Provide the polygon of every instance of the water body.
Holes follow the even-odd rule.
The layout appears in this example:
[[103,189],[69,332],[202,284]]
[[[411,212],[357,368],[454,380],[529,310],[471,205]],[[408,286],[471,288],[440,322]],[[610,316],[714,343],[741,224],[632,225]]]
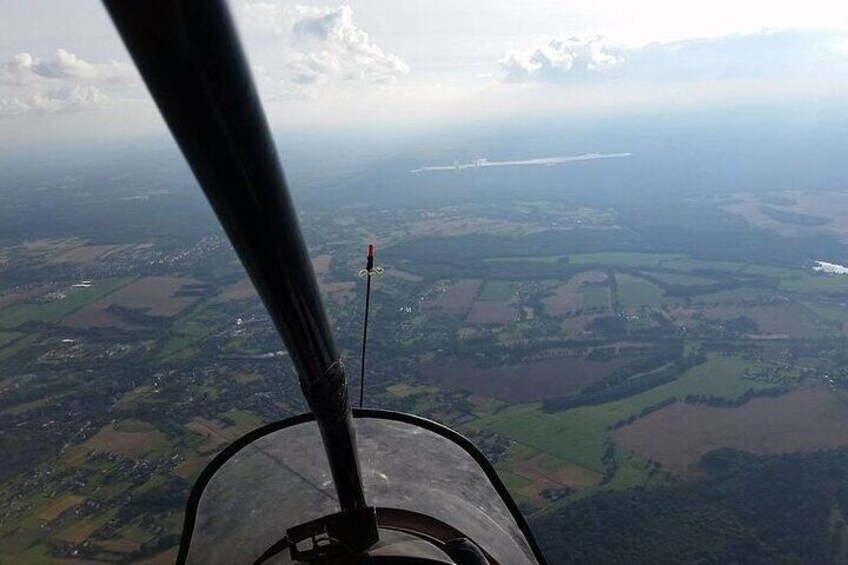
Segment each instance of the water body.
[[838,264],[821,261],[815,261],[816,265],[813,268],[813,270],[830,274],[848,274],[848,267]]
[[589,153],[573,156],[563,156],[503,161],[490,161],[484,158],[475,160],[467,163],[455,163],[452,165],[442,165],[426,166],[411,170],[410,173],[417,173],[435,171],[454,171],[490,167],[521,166],[550,166],[573,162],[615,158],[631,157],[633,154],[629,152],[623,152],[621,153]]

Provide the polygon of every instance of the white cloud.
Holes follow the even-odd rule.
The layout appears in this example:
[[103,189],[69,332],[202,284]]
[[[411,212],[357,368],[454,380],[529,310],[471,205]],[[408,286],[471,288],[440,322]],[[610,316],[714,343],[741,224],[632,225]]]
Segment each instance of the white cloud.
[[42,59],[27,52],[17,54],[0,64],[0,116],[7,116],[31,113],[46,113],[71,112],[102,107],[113,99],[100,89],[107,86],[124,87],[136,82],[136,73],[130,64],[117,62],[101,63],[91,63],[60,47],[52,57]]
[[243,22],[251,31],[270,34],[275,38],[277,47],[274,52],[277,61],[263,60],[263,68],[276,68],[282,63],[285,72],[284,81],[297,85],[342,86],[360,84],[390,83],[409,71],[408,65],[397,55],[388,53],[372,41],[368,34],[355,23],[352,9],[347,6],[332,8],[319,8],[304,6],[282,6],[266,2],[249,2],[242,5],[240,14]]
[[544,44],[522,53],[510,52],[499,62],[501,69],[505,72],[504,79],[509,82],[518,82],[530,80],[559,80],[573,76],[584,77],[589,74],[603,72],[613,68],[625,61],[620,51],[605,45],[601,37],[594,37],[587,39],[573,37],[563,41],[554,39]]
[[109,102],[110,98],[95,86],[64,85],[41,92],[36,92],[26,96],[0,99],[0,116],[8,116],[24,114],[32,112],[46,113],[69,112],[101,107]]
[[109,63],[99,64],[90,63],[60,47],[51,58],[45,59],[38,58],[27,52],[23,52],[2,63],[0,78],[3,82],[13,84],[25,84],[44,81],[64,81],[94,83],[127,82],[133,80],[135,74],[131,65],[113,61]]
[[848,40],[848,32],[826,32],[811,30],[787,30],[731,35],[715,38],[700,38],[630,47],[611,45],[600,37],[585,39],[574,38],[564,41],[553,40],[520,53],[509,53],[499,61],[503,81],[563,83],[594,81],[611,78],[659,83],[697,81],[795,77],[832,74],[846,70],[846,58],[839,56],[838,45]]

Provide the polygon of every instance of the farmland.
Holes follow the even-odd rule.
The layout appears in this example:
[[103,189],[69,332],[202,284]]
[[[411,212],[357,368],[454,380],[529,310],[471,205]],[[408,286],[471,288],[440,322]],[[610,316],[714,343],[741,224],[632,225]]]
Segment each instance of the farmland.
[[115,425],[104,427],[83,445],[90,450],[103,451],[114,453],[130,457],[138,457],[161,449],[167,446],[167,439],[152,426],[144,425],[134,429],[126,430],[118,429]]
[[0,310],[0,328],[16,328],[30,322],[41,323],[48,323],[57,321],[83,308],[89,304],[118,290],[130,283],[132,279],[121,278],[117,279],[101,281],[87,288],[76,288],[70,287],[48,293],[39,301],[32,300],[22,303],[18,303]]
[[[531,523],[542,526],[579,508],[590,508],[603,518],[612,541],[624,529],[602,511],[607,500],[654,495],[714,479],[708,464],[726,447],[753,457],[818,457],[845,444],[842,400],[848,390],[848,276],[814,271],[817,259],[839,263],[843,247],[828,238],[841,222],[811,200],[793,194],[795,206],[757,194],[754,209],[769,223],[754,229],[731,203],[740,196],[718,200],[699,195],[657,197],[657,206],[668,206],[658,225],[639,194],[615,196],[558,181],[551,193],[504,201],[495,190],[474,204],[438,204],[444,194],[458,199],[467,177],[451,174],[456,191],[420,190],[432,203],[306,210],[301,220],[340,357],[352,377],[358,376],[364,282],[357,276],[366,244],[375,242],[384,276],[373,279],[365,402],[370,407],[406,411],[439,421],[467,435],[493,463]],[[232,441],[258,426],[307,410],[290,358],[238,259],[210,217],[163,226],[157,216],[84,237],[58,233],[3,242],[0,288],[0,413],[3,466],[0,562],[172,561],[187,493],[207,462]],[[706,525],[725,520],[727,503],[714,507],[687,493],[679,503]],[[816,235],[807,239],[782,236],[788,229]],[[831,219],[818,224],[782,212]],[[662,514],[663,502],[645,506]]]
[[601,378],[619,366],[620,362],[593,361],[584,359],[558,359],[527,362],[514,365],[485,368],[479,368],[468,362],[461,362],[456,364],[434,365],[425,368],[428,376],[449,390],[456,389],[469,390],[475,393],[510,401],[523,401],[539,399],[555,395],[565,395],[576,392]]
[[609,307],[609,292],[606,284],[608,280],[607,274],[600,271],[585,271],[571,278],[567,283],[556,288],[551,295],[543,300],[546,311],[550,316],[556,316],[582,309],[599,309],[604,310]]
[[758,363],[749,363],[733,357],[714,356],[703,364],[693,368],[677,380],[623,400],[597,406],[577,408],[553,414],[543,413],[537,404],[527,404],[508,408],[495,415],[481,419],[476,425],[483,429],[495,432],[518,442],[602,474],[606,467],[603,460],[610,436],[610,429],[616,422],[623,421],[634,415],[669,398],[682,399],[689,395],[702,395],[733,400],[741,396],[749,389],[765,388],[769,385],[745,379],[745,370],[757,369]]
[[848,445],[848,414],[843,401],[823,388],[798,390],[777,398],[757,398],[738,408],[715,407],[680,402],[651,414],[617,430],[615,434],[615,442],[641,459],[657,461],[678,474],[690,474],[704,455],[719,446],[734,448],[760,454],[773,454],[820,450]]
[[198,293],[189,289],[196,288],[197,280],[181,277],[146,277],[124,287],[104,298],[92,303],[65,319],[66,326],[87,328],[112,326],[124,329],[131,324],[112,312],[114,308],[138,311],[145,316],[162,317],[171,317],[178,314],[198,299]]

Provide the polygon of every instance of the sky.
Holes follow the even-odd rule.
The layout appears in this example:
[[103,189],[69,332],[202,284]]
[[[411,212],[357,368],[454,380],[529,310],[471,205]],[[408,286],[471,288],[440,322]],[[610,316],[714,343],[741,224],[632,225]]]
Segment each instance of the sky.
[[[607,113],[686,109],[712,104],[797,104],[806,108],[844,98],[848,91],[848,6],[831,0],[686,2],[658,0],[545,0],[514,2],[470,0],[351,0],[345,3],[272,0],[232,0],[231,5],[271,124],[304,127],[419,127],[504,118],[563,116],[572,113]],[[163,124],[101,4],[93,0],[0,0],[0,148],[51,140],[143,136],[165,132]]]

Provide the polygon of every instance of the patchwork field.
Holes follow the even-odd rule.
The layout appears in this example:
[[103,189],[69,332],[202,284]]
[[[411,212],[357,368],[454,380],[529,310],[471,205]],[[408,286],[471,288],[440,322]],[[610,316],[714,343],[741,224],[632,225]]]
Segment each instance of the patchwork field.
[[455,314],[463,314],[469,311],[473,305],[483,281],[476,279],[465,279],[451,285],[446,288],[438,297],[433,300],[426,300],[421,303],[422,311],[435,313],[440,312]]
[[514,285],[508,281],[492,280],[487,280],[480,289],[477,299],[481,301],[503,301],[507,300],[513,296],[514,289]]
[[37,296],[46,292],[46,287],[38,286],[26,290],[22,290],[15,292],[7,292],[4,294],[0,294],[0,309],[1,309]]
[[85,288],[67,288],[34,298],[26,302],[19,302],[8,307],[0,310],[0,328],[15,328],[29,322],[40,322],[45,323],[57,321],[76,312],[91,303],[114,292],[130,283],[134,279],[128,278],[97,280],[92,286]]
[[601,286],[609,280],[606,273],[602,271],[585,271],[574,276],[567,283],[556,288],[551,295],[543,300],[545,310],[549,315],[556,316],[563,315],[579,309],[604,308],[609,308],[609,294],[607,286]]
[[598,405],[580,407],[560,412],[546,413],[535,403],[511,406],[491,416],[485,417],[473,423],[474,427],[491,431],[559,458],[598,472],[604,472],[603,458],[612,425],[672,397],[682,399],[689,395],[701,395],[732,400],[739,398],[748,390],[773,386],[745,378],[746,369],[753,372],[764,365],[760,362],[744,360],[740,358],[716,355],[708,358],[707,362],[691,369],[676,380],[621,400]]
[[261,420],[249,412],[232,410],[222,415],[230,423],[221,421],[198,417],[185,424],[185,428],[208,440],[217,446],[221,446],[234,440],[261,425]]
[[507,451],[504,457],[498,465],[498,472],[508,489],[521,500],[537,505],[542,505],[546,502],[555,498],[564,491],[587,488],[598,484],[603,477],[598,473],[575,465],[520,444],[513,444]]
[[615,441],[624,449],[643,459],[658,461],[678,474],[691,474],[692,468],[705,453],[721,447],[730,447],[756,453],[769,454],[811,451],[848,445],[848,414],[844,402],[826,388],[796,390],[777,398],[762,398],[754,399],[739,407],[728,408],[689,404],[679,402],[655,412],[615,431]]
[[60,498],[55,502],[47,507],[39,514],[39,518],[46,522],[51,522],[57,518],[66,511],[79,505],[85,500],[85,496],[73,495],[67,495]]
[[238,282],[224,288],[220,293],[217,298],[218,301],[234,301],[250,299],[258,299],[258,295],[252,282],[249,278],[246,277]]
[[813,234],[829,234],[846,241],[848,237],[848,199],[840,192],[797,192],[792,191],[781,193],[776,197],[772,195],[764,196],[748,193],[735,194],[733,202],[723,207],[726,211],[737,214],[753,225],[788,236],[801,236]]
[[650,282],[644,279],[625,274],[616,274],[617,297],[620,307],[627,309],[637,309],[643,307],[656,307],[662,304],[663,298],[663,293],[662,289]]
[[498,302],[491,300],[481,300],[474,303],[466,319],[469,324],[475,325],[498,324],[505,324],[517,319],[518,313],[515,307],[506,302]]
[[183,277],[145,277],[116,291],[107,297],[88,305],[64,320],[65,326],[81,328],[106,327],[134,327],[131,323],[109,310],[112,305],[131,310],[137,310],[146,315],[160,317],[173,317],[198,300],[199,296],[195,292],[188,295],[183,294],[186,288],[199,283],[194,279]]
[[810,338],[818,335],[817,327],[814,320],[803,307],[793,304],[779,304],[777,305],[749,306],[745,307],[737,306],[721,306],[702,309],[704,316],[709,319],[720,320],[728,320],[741,317],[749,318],[757,324],[760,333],[776,336],[784,336],[800,338]]
[[61,253],[52,258],[52,262],[59,263],[86,264],[109,255],[113,251],[118,250],[120,246],[108,245],[83,245],[68,250]]
[[486,368],[479,368],[471,361],[463,361],[452,364],[438,365],[434,364],[426,365],[422,369],[426,376],[450,390],[466,390],[482,395],[510,401],[524,402],[541,399],[551,396],[561,396],[575,393],[602,378],[623,364],[623,359],[609,362],[588,360],[581,358],[563,358],[528,362],[505,366]]
[[161,449],[167,446],[169,442],[166,436],[152,427],[143,427],[138,431],[124,431],[117,429],[115,425],[104,426],[97,434],[82,444],[88,449],[115,453],[133,458]]
[[677,260],[686,259],[687,255],[675,254],[649,253],[631,252],[599,252],[597,253],[590,253],[576,254],[569,256],[569,262],[573,264],[586,265],[616,265],[626,267],[639,267],[652,268],[663,267],[667,262]]

